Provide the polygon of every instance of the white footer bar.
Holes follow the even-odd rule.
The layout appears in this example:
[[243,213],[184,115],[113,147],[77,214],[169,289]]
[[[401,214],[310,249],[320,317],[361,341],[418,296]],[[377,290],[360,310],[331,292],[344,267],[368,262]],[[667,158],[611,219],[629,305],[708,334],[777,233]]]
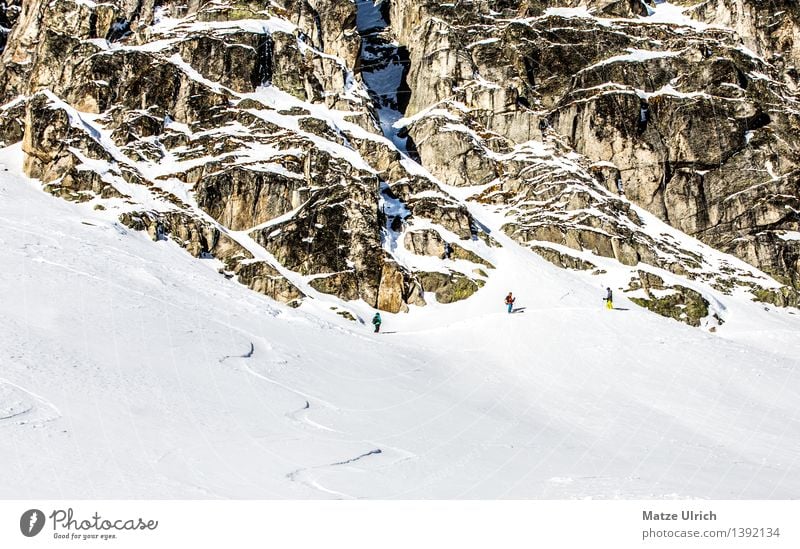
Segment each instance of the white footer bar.
[[800,503],[790,501],[361,501],[0,501],[0,548],[75,547],[142,548],[221,547],[236,549],[277,547],[283,549],[322,547],[329,549],[491,548],[594,547],[780,548],[800,548],[799,528]]

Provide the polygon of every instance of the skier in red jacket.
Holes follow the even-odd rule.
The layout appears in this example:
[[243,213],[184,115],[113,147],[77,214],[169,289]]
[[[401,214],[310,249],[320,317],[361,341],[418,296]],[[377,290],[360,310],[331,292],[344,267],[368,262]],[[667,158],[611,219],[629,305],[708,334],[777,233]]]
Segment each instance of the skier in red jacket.
[[512,292],[509,292],[505,299],[505,304],[507,305],[508,313],[512,313],[513,306],[515,301],[515,299],[512,294]]

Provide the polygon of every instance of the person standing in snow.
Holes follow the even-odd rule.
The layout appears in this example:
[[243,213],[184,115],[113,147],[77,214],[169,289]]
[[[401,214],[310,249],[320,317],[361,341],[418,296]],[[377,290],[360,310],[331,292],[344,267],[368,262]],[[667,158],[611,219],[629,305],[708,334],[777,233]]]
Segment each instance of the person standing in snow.
[[379,311],[378,313],[377,311],[372,320],[372,324],[374,325],[374,332],[377,333],[379,332],[382,321]]
[[513,297],[512,292],[509,292],[505,299],[505,303],[507,306],[508,313],[512,313],[513,306],[515,301],[515,297]]
[[607,286],[606,291],[607,291],[605,299],[604,299],[606,303],[606,308],[609,309],[613,309],[613,295],[612,291],[609,286],[608,288]]

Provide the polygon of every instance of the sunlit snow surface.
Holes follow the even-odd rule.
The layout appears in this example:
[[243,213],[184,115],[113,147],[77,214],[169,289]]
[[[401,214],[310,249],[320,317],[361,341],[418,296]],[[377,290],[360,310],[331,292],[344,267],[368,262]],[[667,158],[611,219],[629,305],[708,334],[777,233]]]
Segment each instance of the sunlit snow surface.
[[[649,14],[645,17],[632,20],[640,22],[665,24],[690,27],[696,30],[703,30],[712,26],[691,18],[686,12],[689,6],[681,6],[674,3],[657,0],[654,6],[645,5]],[[613,21],[625,21],[624,18],[599,17],[595,9],[584,7],[574,8],[549,8],[545,10],[544,16],[558,16],[568,18],[591,18],[596,17],[598,24],[611,25]]]
[[[281,306],[218,274],[215,260],[196,260],[170,241],[155,242],[114,222],[117,213],[69,203],[41,192],[39,184],[19,176],[21,151],[17,147],[0,151],[0,451],[0,498],[663,498],[792,498],[800,496],[800,436],[799,317],[739,298],[724,298],[727,322],[715,335],[645,312],[618,295],[616,312],[602,309],[603,287],[624,282],[559,270],[512,243],[496,230],[501,220],[475,206],[474,212],[505,247],[489,250],[487,258],[497,266],[485,287],[464,303],[413,308],[410,314],[384,315],[383,335],[337,316],[329,307],[347,307],[367,322],[373,312],[362,303],[345,304],[331,297],[308,300],[298,311]],[[519,314],[505,314],[502,300],[510,289],[518,296]]]

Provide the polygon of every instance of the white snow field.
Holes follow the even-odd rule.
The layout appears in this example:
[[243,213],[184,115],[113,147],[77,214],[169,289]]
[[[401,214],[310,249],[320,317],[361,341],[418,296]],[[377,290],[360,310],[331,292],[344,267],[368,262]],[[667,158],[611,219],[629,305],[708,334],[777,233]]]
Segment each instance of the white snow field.
[[[62,201],[43,192],[38,183],[20,176],[19,148],[0,150],[0,498],[800,498],[800,337],[800,314],[753,303],[744,297],[718,296],[726,322],[714,333],[658,316],[629,303],[619,290],[614,312],[603,309],[604,285],[619,286],[609,262],[609,278],[560,270],[502,236],[495,217],[475,206],[475,214],[504,246],[484,251],[497,267],[482,290],[464,302],[415,308],[408,314],[384,315],[384,334],[371,334],[369,307],[315,294],[297,311],[275,303],[218,274],[216,260],[196,260],[171,241],[154,242],[113,222],[116,214]],[[519,314],[507,315],[501,302],[510,289],[518,296]],[[330,309],[335,306],[361,316],[362,323],[349,322]]]

